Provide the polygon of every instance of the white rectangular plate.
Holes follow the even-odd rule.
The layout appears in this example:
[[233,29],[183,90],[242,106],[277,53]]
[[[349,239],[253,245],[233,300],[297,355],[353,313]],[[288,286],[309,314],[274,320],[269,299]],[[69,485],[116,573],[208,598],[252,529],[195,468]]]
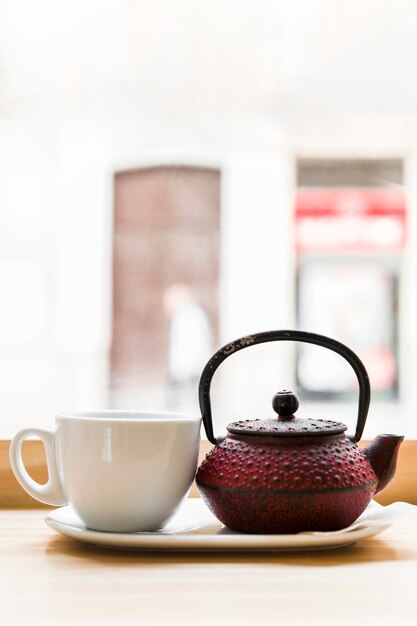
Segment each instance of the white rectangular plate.
[[345,547],[365,538],[378,534],[390,526],[390,522],[373,523],[364,521],[346,529],[327,533],[302,533],[291,535],[244,534],[230,530],[221,524],[211,513],[200,498],[186,499],[176,514],[163,530],[151,533],[111,533],[88,529],[69,505],[50,512],[46,517],[47,524],[60,534],[91,544],[114,549],[148,551],[287,551],[322,550]]

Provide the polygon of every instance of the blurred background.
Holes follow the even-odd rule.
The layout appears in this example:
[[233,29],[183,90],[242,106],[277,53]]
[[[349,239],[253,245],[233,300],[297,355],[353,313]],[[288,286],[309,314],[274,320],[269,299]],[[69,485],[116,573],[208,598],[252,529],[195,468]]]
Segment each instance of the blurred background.
[[[213,351],[242,335],[270,329],[297,328],[327,334],[349,345],[363,360],[370,373],[373,397],[368,433],[387,430],[416,435],[417,309],[416,275],[417,271],[417,4],[412,0],[93,0],[0,0],[0,436],[7,437],[29,423],[50,426],[57,411],[109,408],[198,411],[197,390],[200,371]],[[212,383],[217,434],[233,419],[272,416],[271,398],[278,389],[293,387],[303,399],[299,415],[343,419],[353,428],[357,386],[347,363],[319,348],[281,344],[252,347],[226,360]]]

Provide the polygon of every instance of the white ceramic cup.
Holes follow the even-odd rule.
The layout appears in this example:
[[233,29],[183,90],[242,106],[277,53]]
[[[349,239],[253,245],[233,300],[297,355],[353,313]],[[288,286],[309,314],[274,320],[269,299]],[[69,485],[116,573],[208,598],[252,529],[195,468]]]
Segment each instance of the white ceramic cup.
[[[88,528],[113,532],[155,531],[159,529],[170,519],[189,490],[195,475],[197,465],[201,422],[201,417],[167,413],[112,411],[74,414],[63,414],[56,417],[56,431],[33,428],[24,429],[16,434],[10,445],[10,462],[15,475],[22,487],[34,498],[46,504],[58,506],[70,504]],[[21,449],[24,440],[31,436],[39,437],[45,446],[48,471],[48,482],[44,485],[39,484],[30,477],[23,464]]]

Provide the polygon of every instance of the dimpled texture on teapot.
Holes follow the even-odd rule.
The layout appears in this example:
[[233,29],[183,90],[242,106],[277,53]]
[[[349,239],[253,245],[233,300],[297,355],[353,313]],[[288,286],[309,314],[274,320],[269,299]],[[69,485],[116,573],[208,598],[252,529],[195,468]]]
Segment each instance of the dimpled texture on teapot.
[[352,489],[377,483],[377,478],[367,459],[354,443],[344,437],[337,437],[326,442],[322,440],[316,444],[310,442],[295,446],[254,444],[226,438],[220,446],[214,449],[215,455],[209,453],[199,468],[197,478],[199,483],[211,487],[241,490],[296,491],[316,491]]

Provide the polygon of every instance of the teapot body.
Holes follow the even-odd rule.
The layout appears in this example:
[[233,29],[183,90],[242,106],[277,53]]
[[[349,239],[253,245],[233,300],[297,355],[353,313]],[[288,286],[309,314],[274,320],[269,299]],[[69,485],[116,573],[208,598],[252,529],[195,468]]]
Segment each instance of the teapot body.
[[306,531],[334,531],[350,525],[365,510],[376,491],[378,479],[365,453],[344,434],[314,437],[287,438],[281,437],[241,437],[230,434],[209,452],[197,472],[196,481],[202,497],[215,516],[230,529],[248,533],[282,534]]
[[[203,422],[208,440],[215,445],[197,471],[196,481],[203,498],[216,517],[229,528],[246,533],[296,533],[306,531],[335,531],[346,527],[353,523],[366,508],[374,494],[385,488],[394,475],[399,447],[404,437],[390,434],[379,435],[363,450],[357,444],[364,430],[370,402],[370,388],[369,377],[362,362],[352,350],[334,339],[300,330],[275,330],[255,334],[237,339],[218,350],[207,363],[200,378],[199,399]],[[229,424],[227,437],[214,436],[210,395],[211,382],[214,374],[222,362],[231,355],[247,347],[272,341],[294,341],[317,345],[337,353],[350,364],[357,378],[359,389],[357,422],[354,435],[345,436],[346,424],[325,419],[299,418],[294,415],[299,405],[297,395],[284,389],[274,395],[272,405],[279,418],[271,419],[247,419]]]

